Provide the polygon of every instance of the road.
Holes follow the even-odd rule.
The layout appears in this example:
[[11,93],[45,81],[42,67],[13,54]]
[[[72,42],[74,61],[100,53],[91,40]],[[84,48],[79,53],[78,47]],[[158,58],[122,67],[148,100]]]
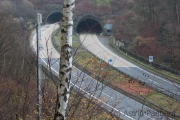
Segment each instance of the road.
[[167,79],[160,77],[145,70],[133,64],[119,56],[114,53],[108,49],[100,42],[95,34],[81,34],[80,36],[80,40],[85,48],[86,46],[86,49],[105,61],[108,62],[111,57],[112,59],[112,66],[116,67],[116,68],[125,73],[143,82],[145,82],[145,84],[164,92],[164,93],[173,97],[179,100],[180,100],[180,85],[167,80]]
[[[93,97],[99,104],[100,105],[107,110],[107,111],[112,112],[119,117],[125,120],[158,120],[156,119],[166,120],[166,117],[158,112],[126,96],[108,87],[87,75],[77,68],[73,67],[72,79],[71,83],[72,87],[84,93],[84,96],[88,98]],[[53,73],[58,76],[59,66],[59,56],[60,56],[53,46],[50,39],[51,39],[51,34],[55,28],[56,29],[59,26],[55,25],[50,25],[50,27],[46,28],[42,33],[42,40],[40,41],[43,46],[43,49],[41,49],[40,54],[42,64],[47,67],[50,67]],[[36,35],[33,36],[32,45],[35,52],[36,50]]]

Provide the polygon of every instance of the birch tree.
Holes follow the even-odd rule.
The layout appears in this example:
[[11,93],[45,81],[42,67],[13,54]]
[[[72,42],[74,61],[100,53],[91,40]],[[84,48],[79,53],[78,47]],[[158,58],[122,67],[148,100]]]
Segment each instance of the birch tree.
[[64,0],[63,10],[62,17],[62,24],[61,35],[62,33],[61,42],[60,61],[59,80],[59,84],[57,88],[57,100],[55,113],[54,118],[54,120],[66,120],[66,111],[70,94],[70,85],[72,66],[72,42],[73,24],[73,11],[75,4],[75,0]]

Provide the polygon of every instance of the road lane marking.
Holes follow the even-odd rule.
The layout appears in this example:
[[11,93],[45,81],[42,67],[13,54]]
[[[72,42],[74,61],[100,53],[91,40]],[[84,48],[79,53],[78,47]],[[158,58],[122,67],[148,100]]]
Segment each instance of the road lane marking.
[[[139,69],[149,74],[158,78],[171,84],[172,86],[172,82],[169,81],[157,76],[154,76],[156,75],[151,73],[147,71],[146,71],[143,69],[137,66],[132,63],[131,63],[123,58],[119,56],[118,56],[114,53],[108,49],[103,45],[102,45],[101,41],[100,43],[99,41],[96,35],[95,35],[98,41],[101,45],[102,46],[111,53],[117,57],[118,57],[133,65]],[[178,84],[175,83],[173,84],[180,87]]]
[[[109,107],[117,112],[119,112],[123,115],[127,117],[132,120],[136,120],[131,117],[122,112],[115,108],[104,102],[100,99],[99,99],[96,97],[90,94],[83,89],[81,90],[84,92],[95,99],[96,99],[105,105]],[[72,83],[75,87],[79,88],[79,87],[71,82],[71,85]]]
[[180,89],[180,85],[174,84],[172,85],[176,85],[174,86],[178,87],[178,89]]
[[159,85],[161,85],[155,81],[151,79],[147,79],[153,82],[151,83],[155,83]]
[[109,97],[110,98],[114,98],[112,97],[107,94],[103,92],[101,93],[103,94]]
[[130,70],[128,67],[124,67],[129,70]]
[[[102,103],[111,108],[125,116],[132,120],[136,120],[135,119],[129,116],[115,108],[104,102],[102,102]],[[50,69],[51,69],[57,74],[59,74],[55,69],[50,67]],[[45,61],[41,58],[40,58],[45,64],[45,65],[49,66],[46,62],[47,61]],[[72,85],[73,84],[75,87],[80,88],[78,86],[74,84],[70,81]],[[83,90],[86,94],[91,95],[89,93],[82,89],[82,92]],[[97,97],[90,95],[95,99],[99,100],[101,99],[95,98]],[[45,67],[46,67],[47,66],[45,66]],[[81,72],[82,72],[82,71],[81,70]]]
[[99,44],[100,43],[100,45],[105,49],[111,53],[113,55],[119,58],[124,60],[126,62],[134,66],[136,66],[123,58],[118,56],[114,53],[108,49],[103,45],[102,44],[100,41],[99,43],[99,41],[96,35],[95,36],[97,40]]
[[[111,108],[112,109],[113,109],[117,112],[119,112],[123,115],[127,117],[132,120],[136,120],[122,112],[115,108],[106,103],[94,96],[87,92],[83,89],[74,84],[70,81],[70,83],[84,92],[95,99],[99,100],[97,101],[102,101],[100,102],[107,106]],[[42,61],[46,64],[48,65],[46,66],[49,66],[48,63],[47,63],[41,58]],[[57,71],[52,68],[51,67],[52,70],[58,74],[59,74]],[[73,75],[75,76],[74,73]]]

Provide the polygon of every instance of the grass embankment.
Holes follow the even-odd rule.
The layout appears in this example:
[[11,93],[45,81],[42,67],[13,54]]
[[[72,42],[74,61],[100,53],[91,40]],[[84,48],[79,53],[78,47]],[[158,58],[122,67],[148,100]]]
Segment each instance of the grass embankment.
[[131,62],[150,72],[157,75],[170,80],[176,82],[180,84],[180,76],[176,75],[161,69],[157,69],[150,65],[146,64],[143,63],[134,58],[120,50],[119,49],[118,47],[114,45],[112,39],[110,39],[110,44],[119,54],[121,56]]
[[[113,69],[109,66],[105,62],[101,61],[94,56],[90,53],[82,46],[81,47],[79,41],[78,43],[78,38],[77,36],[73,36],[73,51],[75,51],[77,47],[78,49],[73,59],[77,64],[81,66],[81,69],[85,69],[92,73],[91,76],[95,78],[101,78],[100,80],[104,79],[111,83],[115,86],[125,90],[133,94],[133,95],[127,95],[130,97],[140,102],[157,110],[161,111],[161,110],[151,104],[152,103],[158,106],[167,110],[172,111],[177,114],[180,115],[180,102],[164,95],[149,88],[121,73]],[[53,41],[53,45],[54,44],[58,43],[60,46],[60,39],[58,36],[60,35],[56,36],[55,35],[55,40]],[[144,98],[142,99],[140,99],[134,96],[134,95],[139,96],[140,98]],[[106,81],[101,81],[104,82]]]

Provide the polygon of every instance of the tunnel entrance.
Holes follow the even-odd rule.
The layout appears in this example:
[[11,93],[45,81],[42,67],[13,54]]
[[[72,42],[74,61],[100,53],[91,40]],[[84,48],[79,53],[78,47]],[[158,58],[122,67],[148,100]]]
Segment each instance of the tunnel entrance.
[[62,13],[60,12],[52,12],[54,13],[50,13],[47,17],[46,20],[46,24],[53,24],[60,21],[62,18]]
[[103,29],[102,31],[102,27],[101,24],[97,21],[93,19],[87,18],[88,19],[84,19],[79,22],[76,28],[76,32],[79,33],[94,33],[98,34],[102,33]]

